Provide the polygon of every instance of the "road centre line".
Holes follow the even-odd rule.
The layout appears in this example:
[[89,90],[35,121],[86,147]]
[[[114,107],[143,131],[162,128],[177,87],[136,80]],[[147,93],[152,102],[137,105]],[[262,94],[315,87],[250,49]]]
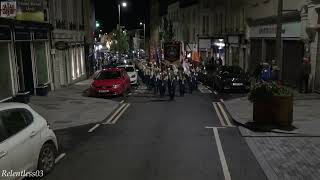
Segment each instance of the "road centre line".
[[223,179],[227,180],[231,180],[231,176],[229,170],[225,157],[223,149],[219,135],[218,128],[213,128],[214,135],[217,147],[220,160],[222,166],[223,172],[225,178]]
[[116,123],[122,115],[130,105],[131,104],[126,104],[126,105],[119,114],[112,122],[111,124],[116,124]]
[[226,121],[228,125],[228,126],[233,127],[232,123],[230,122],[229,118],[224,109],[221,103],[219,103],[221,102],[217,103],[220,108],[221,111],[224,117],[224,118]]
[[59,155],[55,160],[55,164],[56,164],[62,159],[66,156],[66,153],[63,153]]
[[103,123],[103,125],[110,124],[111,122],[114,118],[126,105],[127,104],[122,104],[112,115],[107,121],[108,122]]
[[219,120],[222,126],[226,126],[225,122],[224,121],[218,108],[216,103],[214,102],[212,103],[217,114]]
[[100,124],[96,124],[96,125],[91,128],[92,129],[89,129],[88,133],[91,133],[95,130],[100,126]]

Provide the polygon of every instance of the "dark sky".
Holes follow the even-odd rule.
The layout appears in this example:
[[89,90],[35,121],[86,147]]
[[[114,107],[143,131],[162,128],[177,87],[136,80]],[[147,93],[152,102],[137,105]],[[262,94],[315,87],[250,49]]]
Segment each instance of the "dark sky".
[[[148,14],[150,12],[147,12],[148,6],[148,0],[125,0],[126,3],[127,1],[127,7],[121,9],[121,25],[127,27],[125,28],[129,30],[131,29],[140,28],[139,26],[139,22],[144,20],[144,19]],[[123,1],[117,0],[94,0],[95,1],[96,15],[96,20],[98,20],[102,25],[104,32],[109,32],[116,27],[116,25],[118,22],[118,3]]]

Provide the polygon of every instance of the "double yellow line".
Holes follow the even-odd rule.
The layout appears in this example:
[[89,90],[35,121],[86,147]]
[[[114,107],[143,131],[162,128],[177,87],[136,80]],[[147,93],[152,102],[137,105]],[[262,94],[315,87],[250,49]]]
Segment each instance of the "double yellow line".
[[218,118],[220,122],[223,127],[234,127],[234,126],[231,122],[221,102],[214,102],[212,103],[217,114]]
[[105,125],[111,125],[116,124],[120,117],[121,117],[131,104],[129,103],[123,103],[112,115],[105,123],[102,124]]

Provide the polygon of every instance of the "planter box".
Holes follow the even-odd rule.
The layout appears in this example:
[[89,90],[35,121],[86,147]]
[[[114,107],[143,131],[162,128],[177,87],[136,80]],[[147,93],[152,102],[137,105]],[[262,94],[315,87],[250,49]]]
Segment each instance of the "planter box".
[[36,89],[36,95],[39,96],[47,96],[48,94],[48,86],[46,85],[42,85],[44,86],[38,86]]
[[254,102],[253,109],[253,120],[258,123],[265,124],[272,124],[270,123],[276,124],[280,126],[291,126],[293,121],[293,97],[291,96],[275,96],[268,98],[258,99]]
[[14,102],[16,102],[28,104],[30,101],[30,92],[18,92],[14,98],[13,99]]

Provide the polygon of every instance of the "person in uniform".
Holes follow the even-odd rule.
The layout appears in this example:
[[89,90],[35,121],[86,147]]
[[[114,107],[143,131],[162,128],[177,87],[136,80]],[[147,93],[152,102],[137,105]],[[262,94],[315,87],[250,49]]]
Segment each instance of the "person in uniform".
[[170,99],[170,100],[174,100],[175,96],[176,85],[176,81],[173,70],[170,67],[168,70],[168,88]]
[[185,84],[186,78],[184,72],[183,74],[183,70],[180,70],[178,75],[177,78],[178,76],[179,88],[180,96],[183,97],[185,93]]

